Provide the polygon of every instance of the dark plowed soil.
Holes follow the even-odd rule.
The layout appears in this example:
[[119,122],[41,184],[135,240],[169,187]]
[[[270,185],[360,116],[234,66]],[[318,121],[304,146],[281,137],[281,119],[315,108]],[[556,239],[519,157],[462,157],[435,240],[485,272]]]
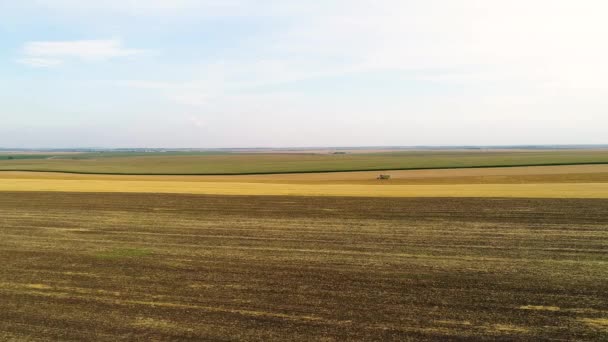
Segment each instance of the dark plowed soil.
[[235,340],[279,341],[390,340],[608,340],[608,200],[534,199],[439,199],[252,197],[134,194],[0,193],[0,340],[140,341]]

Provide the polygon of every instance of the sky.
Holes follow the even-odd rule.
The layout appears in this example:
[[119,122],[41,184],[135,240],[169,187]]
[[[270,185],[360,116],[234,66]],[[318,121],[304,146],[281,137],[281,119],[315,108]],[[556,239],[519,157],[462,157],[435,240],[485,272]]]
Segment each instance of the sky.
[[29,148],[106,147],[191,147],[195,148],[353,146],[586,144],[608,144],[608,19],[608,2],[601,0],[310,0],[0,0],[0,147]]

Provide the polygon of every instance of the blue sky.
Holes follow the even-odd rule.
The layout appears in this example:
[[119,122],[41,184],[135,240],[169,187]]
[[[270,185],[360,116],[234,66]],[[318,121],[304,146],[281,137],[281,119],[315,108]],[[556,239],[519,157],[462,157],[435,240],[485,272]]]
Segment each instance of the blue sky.
[[574,144],[608,143],[608,86],[606,2],[598,0],[564,1],[433,0],[423,1],[394,0],[306,1],[276,0],[115,0],[95,1],[73,0],[0,1],[0,147],[225,147],[284,146]]

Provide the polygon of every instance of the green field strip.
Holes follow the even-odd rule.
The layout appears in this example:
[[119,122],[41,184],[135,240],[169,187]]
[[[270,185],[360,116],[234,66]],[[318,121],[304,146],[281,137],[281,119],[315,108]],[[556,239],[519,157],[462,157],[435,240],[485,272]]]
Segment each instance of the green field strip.
[[91,175],[105,175],[160,176],[235,176],[258,175],[303,174],[335,173],[350,172],[392,171],[427,170],[471,169],[490,168],[504,168],[527,167],[550,166],[565,166],[588,165],[608,165],[608,161],[604,162],[544,163],[520,164],[475,165],[469,166],[443,166],[391,168],[374,168],[352,169],[335,169],[288,171],[271,171],[249,172],[202,173],[160,173],[120,172],[104,172],[82,171],[44,169],[0,169],[0,172],[21,172],[44,173],[74,174]]

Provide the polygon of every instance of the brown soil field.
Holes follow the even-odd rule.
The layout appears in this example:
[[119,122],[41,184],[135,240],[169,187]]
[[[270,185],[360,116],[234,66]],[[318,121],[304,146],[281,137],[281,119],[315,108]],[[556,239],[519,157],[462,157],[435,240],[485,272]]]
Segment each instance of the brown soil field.
[[0,192],[0,340],[35,341],[198,341],[202,340],[297,341],[387,340],[404,341],[447,340],[600,341],[608,338],[608,199],[373,198],[249,196],[212,196],[157,194]]

